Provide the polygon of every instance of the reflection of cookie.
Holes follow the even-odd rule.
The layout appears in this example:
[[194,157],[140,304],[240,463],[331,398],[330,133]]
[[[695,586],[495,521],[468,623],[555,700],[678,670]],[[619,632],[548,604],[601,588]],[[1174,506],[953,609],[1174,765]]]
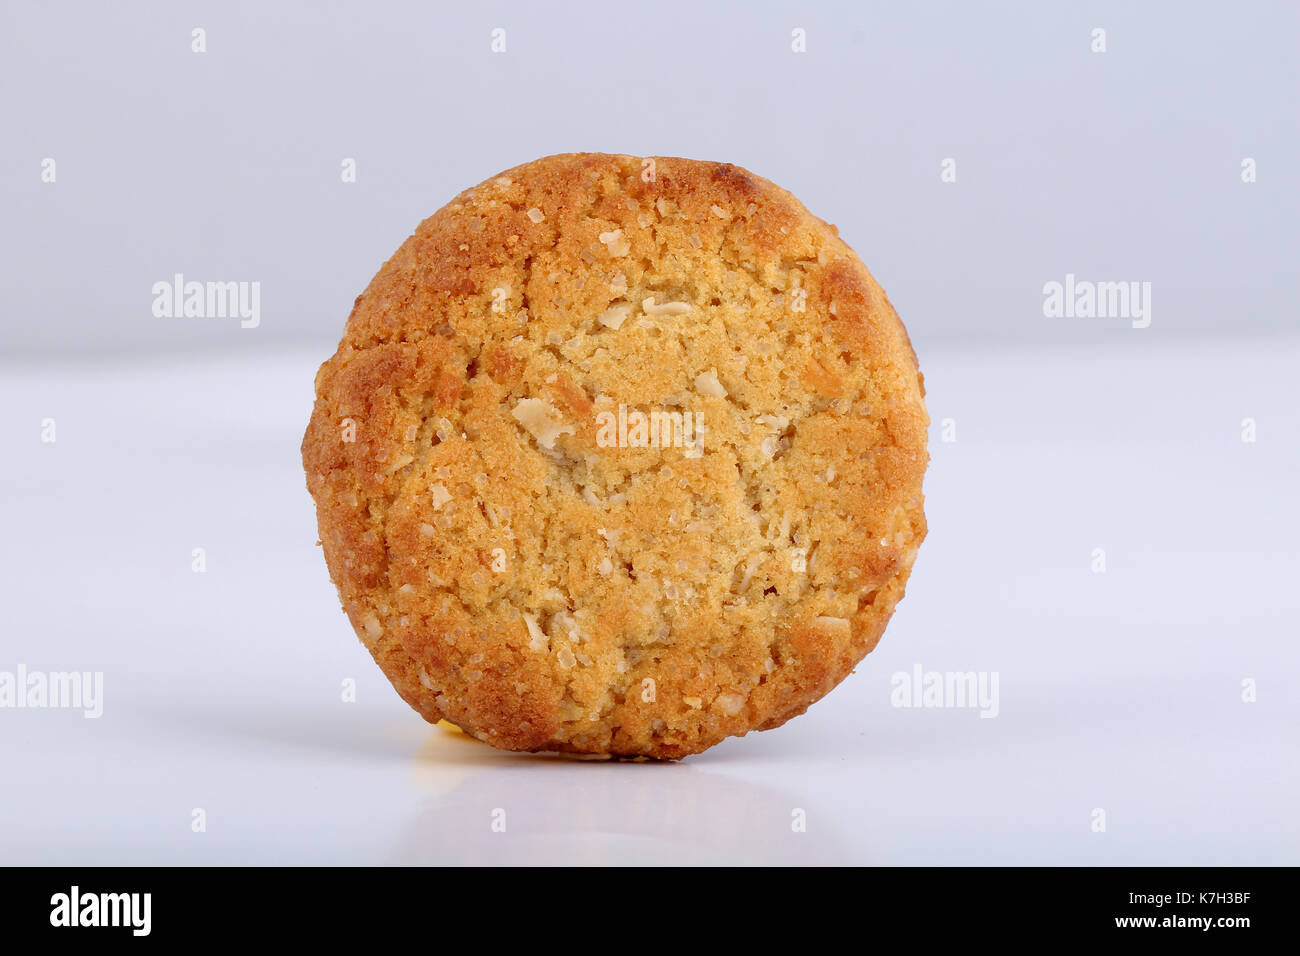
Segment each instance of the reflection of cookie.
[[482,740],[505,748],[681,757],[750,730],[776,727],[830,691],[877,643],[903,589],[925,529],[921,492],[928,423],[915,356],[889,300],[849,247],[787,192],[733,165],[576,153],[533,161],[468,190],[419,226],[358,298],[337,353],[321,367],[302,454],[327,562],[353,626],[404,699],[429,720],[448,719]]

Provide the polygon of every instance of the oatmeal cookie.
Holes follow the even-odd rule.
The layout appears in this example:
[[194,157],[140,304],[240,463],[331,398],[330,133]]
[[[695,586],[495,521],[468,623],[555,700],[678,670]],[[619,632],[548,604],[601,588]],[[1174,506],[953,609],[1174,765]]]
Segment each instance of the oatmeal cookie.
[[833,227],[813,216],[788,192],[735,165],[661,157],[566,153],[517,166],[462,193],[416,229],[356,301],[337,352],[320,367],[302,456],[327,564],[353,628],[403,698],[430,722],[445,719],[498,748],[672,758],[697,753],[732,735],[777,727],[832,690],[876,645],[903,591],[926,527],[922,508],[928,422],[917,360],[903,326],[880,286]]

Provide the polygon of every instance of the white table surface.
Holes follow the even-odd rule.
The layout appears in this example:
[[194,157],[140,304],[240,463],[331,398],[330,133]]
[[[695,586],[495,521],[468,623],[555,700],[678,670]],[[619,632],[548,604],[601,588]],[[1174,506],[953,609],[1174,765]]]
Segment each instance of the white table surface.
[[[75,710],[0,709],[0,863],[429,863],[1300,864],[1300,587],[1300,386],[1300,341],[1173,343],[1118,329],[1106,349],[922,354],[932,418],[932,463],[926,486],[930,530],[907,593],[881,645],[838,690],[782,729],[733,740],[679,764],[601,763],[507,754],[427,725],[397,697],[347,626],[324,567],[297,454],[320,354],[116,361],[0,368],[0,483],[9,523],[0,541],[5,618],[0,634],[0,669],[103,671],[103,717],[88,720]],[[999,673],[1000,713],[892,708],[890,674],[914,668]],[[940,442],[941,419],[956,420],[957,442]],[[190,571],[194,547],[206,548],[207,572]],[[1240,441],[1244,417],[1257,420],[1257,442]],[[40,442],[43,418],[56,419],[57,441]],[[1106,574],[1089,567],[1096,547],[1106,549]],[[1245,678],[1256,680],[1257,702],[1242,702]],[[1105,809],[1106,832],[1092,832],[1093,809]],[[357,701],[341,701],[346,678],[356,679]],[[794,810],[806,812],[806,833],[791,829]],[[206,831],[192,831],[194,808],[205,811]],[[494,810],[505,810],[506,832],[493,832]]]

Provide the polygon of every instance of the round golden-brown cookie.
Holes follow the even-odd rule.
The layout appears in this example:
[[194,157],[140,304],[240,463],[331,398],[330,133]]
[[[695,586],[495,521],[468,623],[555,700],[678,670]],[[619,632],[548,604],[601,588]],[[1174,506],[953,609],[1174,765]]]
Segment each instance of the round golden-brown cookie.
[[337,352],[320,369],[302,456],[327,563],[353,627],[403,698],[429,721],[444,719],[501,748],[677,758],[796,716],[834,687],[877,644],[903,590],[926,527],[922,507],[928,421],[915,353],[886,295],[838,233],[774,184],[733,165],[662,157],[567,153],[524,164],[464,192],[418,227],[357,299]]

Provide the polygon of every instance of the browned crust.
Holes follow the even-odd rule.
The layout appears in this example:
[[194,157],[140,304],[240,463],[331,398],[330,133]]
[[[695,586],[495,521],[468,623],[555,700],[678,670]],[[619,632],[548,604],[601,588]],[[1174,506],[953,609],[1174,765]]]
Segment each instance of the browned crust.
[[[495,746],[675,758],[796,716],[841,681],[881,638],[926,531],[921,498],[928,424],[915,352],[885,293],[837,233],[777,186],[734,165],[655,157],[652,180],[638,157],[566,153],[519,166],[464,192],[417,228],[357,299],[336,354],[322,365],[302,453],[327,564],[353,626],[405,700],[429,720],[447,719]],[[666,408],[686,395],[711,423],[702,457],[691,459],[680,449],[605,448],[597,441],[594,416],[616,405]],[[567,428],[548,451],[511,414],[524,399],[541,399]],[[641,315],[637,303],[648,295],[693,306],[687,317]],[[635,315],[615,331],[594,318],[624,300]],[[709,396],[690,384],[710,369],[726,384],[727,397]],[[808,567],[796,571],[790,557],[802,542]]]

